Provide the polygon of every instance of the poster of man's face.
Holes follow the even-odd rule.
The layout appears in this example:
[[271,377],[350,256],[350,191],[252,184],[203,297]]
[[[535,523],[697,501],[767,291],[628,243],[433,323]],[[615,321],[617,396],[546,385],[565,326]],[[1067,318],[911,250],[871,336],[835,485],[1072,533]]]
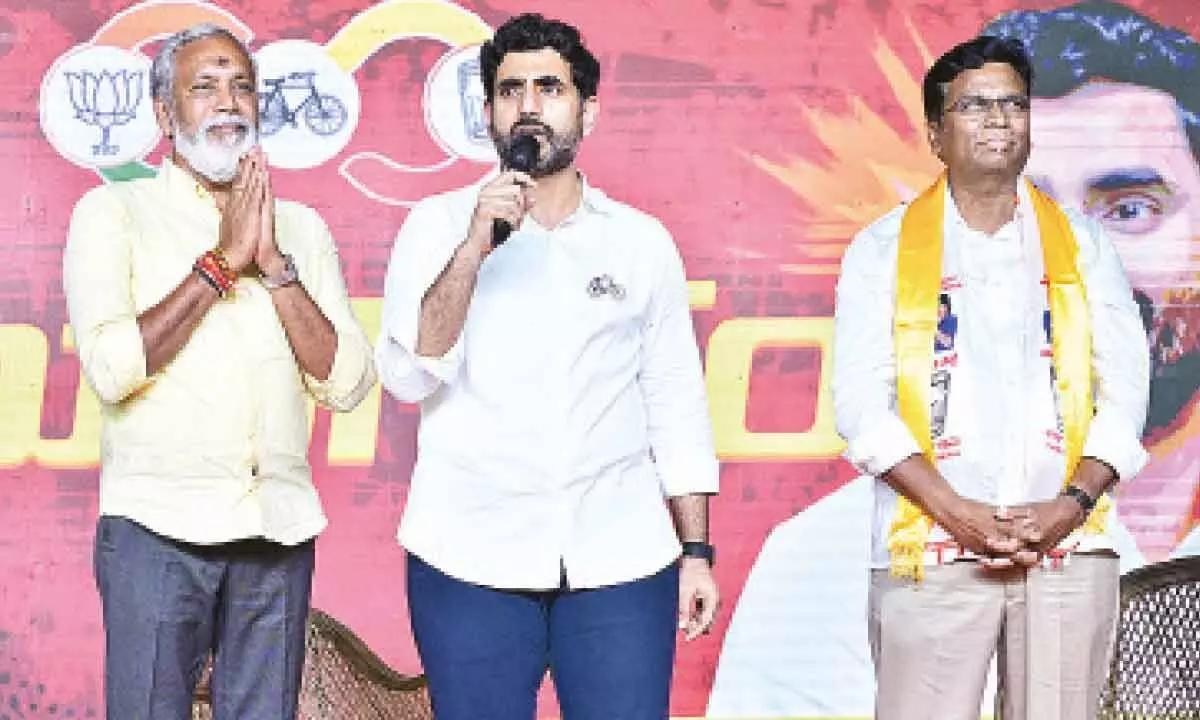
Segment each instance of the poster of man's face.
[[[1200,455],[1200,441],[1181,430],[1192,410],[1200,383],[1200,356],[1195,337],[1200,317],[1200,294],[1196,292],[1200,218],[1200,93],[1193,89],[1200,46],[1194,39],[1124,5],[1103,0],[1087,1],[1048,10],[1016,10],[998,16],[982,32],[1021,38],[1031,54],[1035,71],[1031,119],[1032,151],[1026,171],[1031,179],[1065,205],[1078,209],[1103,226],[1113,240],[1143,312],[1153,370],[1151,398],[1145,437],[1154,459],[1143,474],[1142,488],[1121,489],[1132,501],[1122,512],[1149,559],[1161,559],[1186,532],[1192,521],[1187,515],[1196,486],[1195,473],[1186,470]],[[1151,533],[1148,512],[1145,532],[1139,533],[1139,508],[1153,495],[1156,515],[1165,504],[1180,508],[1168,533]]]
[[1034,99],[1032,114],[1033,151],[1027,171],[1037,183],[1064,203],[1079,208],[1101,223],[1115,242],[1132,284],[1159,309],[1170,303],[1173,294],[1194,284],[1194,267],[1196,216],[1200,203],[1200,175],[1172,96],[1163,91],[1134,84],[1095,80],[1061,97]]

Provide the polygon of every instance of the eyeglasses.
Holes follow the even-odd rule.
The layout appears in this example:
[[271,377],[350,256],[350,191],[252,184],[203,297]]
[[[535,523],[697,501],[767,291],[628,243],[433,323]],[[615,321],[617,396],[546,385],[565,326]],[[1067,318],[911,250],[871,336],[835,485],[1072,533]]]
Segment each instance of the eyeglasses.
[[1031,106],[1029,97],[1024,95],[1009,95],[998,97],[987,97],[976,95],[965,95],[946,108],[946,111],[974,117],[983,116],[989,113],[994,109],[1006,115],[1015,115],[1027,113]]

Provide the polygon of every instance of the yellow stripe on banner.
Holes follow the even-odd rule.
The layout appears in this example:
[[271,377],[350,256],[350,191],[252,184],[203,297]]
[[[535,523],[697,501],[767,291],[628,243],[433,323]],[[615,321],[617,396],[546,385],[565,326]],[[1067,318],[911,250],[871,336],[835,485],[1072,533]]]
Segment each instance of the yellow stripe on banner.
[[784,263],[780,265],[780,270],[797,275],[828,276],[837,277],[840,273],[841,267],[840,263],[817,263],[795,264]]
[[709,280],[690,280],[687,282],[689,305],[692,310],[710,310],[715,305],[717,290],[717,282]]
[[353,72],[377,51],[394,41],[418,37],[436,40],[457,47],[483,43],[491,37],[493,30],[475,13],[443,0],[386,0],[357,14],[328,41],[326,51],[344,71]]

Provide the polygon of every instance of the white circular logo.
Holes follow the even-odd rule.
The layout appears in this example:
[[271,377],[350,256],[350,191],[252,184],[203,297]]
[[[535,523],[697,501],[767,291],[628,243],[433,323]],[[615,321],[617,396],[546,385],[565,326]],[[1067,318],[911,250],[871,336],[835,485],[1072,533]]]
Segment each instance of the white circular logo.
[[39,103],[41,127],[48,140],[57,152],[70,161],[85,168],[101,168],[117,166],[142,158],[158,143],[160,133],[155,119],[150,91],[150,60],[139,52],[111,46],[80,45],[70,50],[54,63],[43,78]]
[[485,97],[479,62],[479,45],[457,48],[443,55],[429,73],[425,84],[424,107],[427,126],[431,135],[448,154],[482,162],[497,162],[497,157],[493,142],[489,134],[488,119],[484,110]]
[[289,169],[312,168],[333,158],[347,145],[359,119],[361,104],[359,90],[352,77],[340,68],[322,46],[309,41],[292,39],[279,41],[265,46],[255,54],[258,72],[259,128],[262,145],[272,165]]

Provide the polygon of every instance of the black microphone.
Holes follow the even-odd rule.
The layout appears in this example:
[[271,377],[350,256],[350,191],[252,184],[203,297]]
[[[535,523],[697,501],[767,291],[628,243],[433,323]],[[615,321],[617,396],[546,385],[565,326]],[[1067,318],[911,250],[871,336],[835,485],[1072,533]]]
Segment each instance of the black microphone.
[[[512,143],[506,168],[526,173],[530,172],[536,164],[540,149],[538,141],[532,134],[519,134]],[[501,218],[495,218],[493,222],[492,245],[493,249],[504,243],[512,233],[514,228],[508,221]]]

